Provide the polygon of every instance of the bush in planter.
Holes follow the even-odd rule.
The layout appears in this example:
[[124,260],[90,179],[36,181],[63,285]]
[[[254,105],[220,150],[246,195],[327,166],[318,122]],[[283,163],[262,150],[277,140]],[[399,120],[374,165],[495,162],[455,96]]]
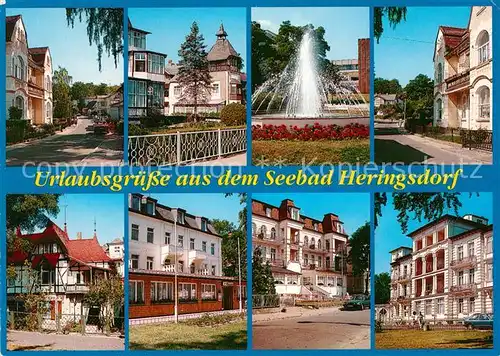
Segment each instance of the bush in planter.
[[224,125],[228,126],[232,126],[243,125],[246,123],[246,107],[242,104],[236,103],[232,103],[225,106],[222,110],[220,114],[221,121]]
[[23,113],[22,109],[18,108],[14,106],[11,106],[8,111],[9,111],[9,119],[12,120],[21,120],[22,118]]
[[28,135],[29,129],[30,129],[29,124],[26,120],[16,120],[10,119],[6,121],[6,139],[7,143],[15,143],[20,142],[26,139]]
[[133,124],[129,124],[128,131],[128,135],[130,136],[134,136],[145,135],[149,133],[148,130],[144,129],[139,125]]

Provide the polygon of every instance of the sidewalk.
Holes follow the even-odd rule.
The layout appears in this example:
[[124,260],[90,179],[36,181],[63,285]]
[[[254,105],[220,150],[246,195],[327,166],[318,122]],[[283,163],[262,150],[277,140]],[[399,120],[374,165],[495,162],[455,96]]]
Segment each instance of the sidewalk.
[[8,330],[7,335],[7,350],[23,350],[27,351],[32,350],[117,350],[124,350],[124,339],[114,336],[93,335],[69,334],[70,335],[56,334]]
[[197,162],[191,163],[187,163],[186,166],[246,166],[246,152],[244,153],[235,155],[216,159]]
[[[292,318],[298,318],[304,316],[306,317],[315,316],[331,312],[338,312],[340,308],[338,307],[329,307],[317,309],[310,309],[302,307],[287,307],[285,312],[280,311],[271,313],[260,313],[252,315],[252,323],[264,322]],[[281,308],[278,309],[281,310]]]
[[[149,324],[157,324],[174,322],[176,318],[172,315],[167,316],[163,316],[143,318],[139,318],[129,319],[129,325],[131,326]],[[215,315],[234,314],[239,314],[239,309],[231,310],[208,312],[198,313],[184,314],[178,315],[178,320],[180,321],[184,320],[200,318],[206,315],[210,315],[215,316]],[[246,309],[243,309],[243,313],[247,314],[246,313]]]

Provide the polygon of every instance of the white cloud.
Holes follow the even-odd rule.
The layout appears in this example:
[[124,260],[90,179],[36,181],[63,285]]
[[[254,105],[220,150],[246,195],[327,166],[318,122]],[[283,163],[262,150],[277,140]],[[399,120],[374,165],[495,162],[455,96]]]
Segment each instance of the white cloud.
[[267,20],[254,20],[259,23],[263,29],[269,30],[275,32],[277,32],[279,28],[279,26],[275,24],[271,21]]

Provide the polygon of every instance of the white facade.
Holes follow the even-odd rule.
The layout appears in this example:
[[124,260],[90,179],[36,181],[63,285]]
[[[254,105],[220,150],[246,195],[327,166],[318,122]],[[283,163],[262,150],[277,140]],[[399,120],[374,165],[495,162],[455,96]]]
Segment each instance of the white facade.
[[[426,319],[461,319],[471,314],[493,312],[493,244],[492,227],[487,225],[487,219],[470,215],[463,218],[446,218],[430,224],[410,235],[413,240],[413,249],[401,248],[392,252],[393,256],[391,272],[391,304],[393,305],[392,318],[399,319],[410,319],[422,312]],[[395,256],[402,251],[403,255]]]
[[492,46],[493,42],[492,33],[492,8],[488,6],[473,6],[471,12],[468,27],[463,29],[446,27],[440,27],[437,37],[434,58],[435,81],[434,100],[434,124],[438,126],[476,130],[480,129],[491,130],[493,126],[492,122],[493,114],[492,105],[493,101],[492,88]]
[[192,216],[180,208],[168,208],[162,205],[159,210],[155,200],[147,198],[147,204],[142,204],[142,195],[129,195],[129,212],[130,234],[129,252],[130,256],[129,264],[131,268],[140,269],[174,272],[176,260],[178,268],[177,272],[185,274],[222,276],[221,237],[216,234],[206,218]]

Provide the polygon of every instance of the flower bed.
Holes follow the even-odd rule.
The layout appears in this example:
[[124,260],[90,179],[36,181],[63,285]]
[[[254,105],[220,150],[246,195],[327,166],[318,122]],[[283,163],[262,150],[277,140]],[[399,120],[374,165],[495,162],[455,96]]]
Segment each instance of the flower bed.
[[252,126],[252,136],[253,140],[298,140],[305,141],[328,140],[342,140],[368,138],[370,133],[369,130],[369,126],[360,124],[349,124],[344,126],[334,125],[320,125],[318,122],[313,125],[306,125],[303,127],[280,125],[274,125]]

